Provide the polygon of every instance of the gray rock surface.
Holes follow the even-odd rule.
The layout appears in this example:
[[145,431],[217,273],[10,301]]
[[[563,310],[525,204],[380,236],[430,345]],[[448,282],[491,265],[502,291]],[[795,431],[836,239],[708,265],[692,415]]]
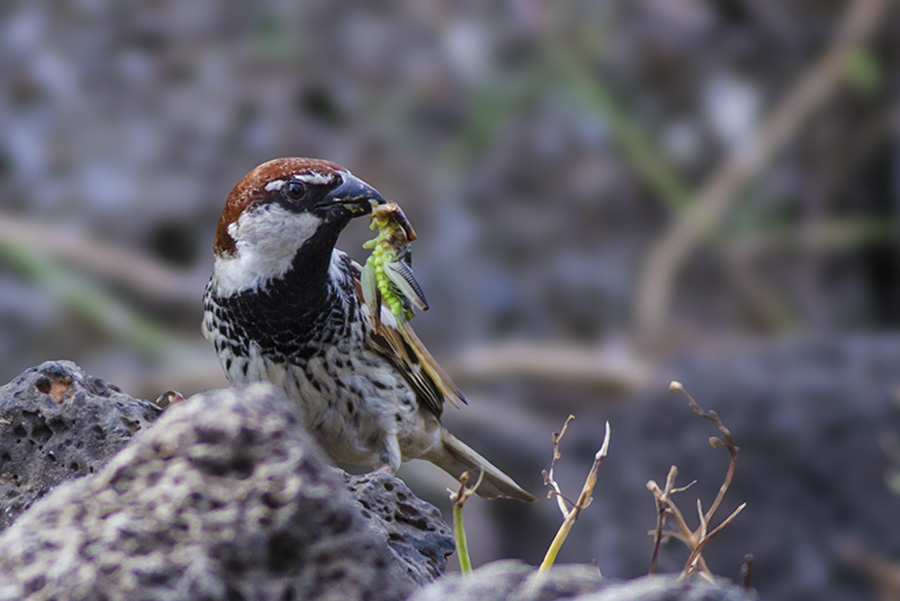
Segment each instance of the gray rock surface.
[[[432,559],[432,569],[412,569],[397,563],[381,529],[371,527],[337,472],[329,466],[299,423],[299,413],[269,386],[258,384],[241,391],[215,391],[194,397],[167,410],[155,426],[116,456],[98,474],[63,484],[18,519],[0,538],[0,599],[168,599],[405,599],[427,574],[434,574],[443,563]],[[435,556],[448,548],[438,527],[406,523],[402,528],[426,529],[436,548],[424,554]],[[359,486],[386,489],[386,476],[378,476]]]
[[574,597],[604,589],[611,582],[602,579],[596,569],[589,565],[568,565],[555,567],[548,574],[539,576],[536,568],[517,560],[502,560],[485,565],[464,576],[460,574],[449,575],[440,581],[420,590],[411,597],[410,601],[466,600],[491,601],[545,601]]
[[161,411],[151,403],[134,399],[99,378],[88,375],[71,361],[51,361],[27,370],[0,389],[0,512],[0,530],[4,529],[51,488],[60,482],[98,470],[138,432],[146,428]]
[[602,578],[594,567],[586,565],[563,565],[555,567],[545,574],[539,574],[536,569],[522,562],[507,560],[488,564],[465,576],[456,573],[417,591],[408,601],[551,601],[566,599],[581,601],[757,601],[758,597],[755,592],[743,590],[724,580],[709,582],[700,578],[679,581],[675,575],[661,575],[647,576],[629,581]]
[[432,505],[417,498],[402,481],[383,472],[373,472],[365,475],[351,476],[343,474],[354,500],[363,516],[388,544],[394,556],[405,566],[410,577],[415,581],[421,583],[429,582],[444,574],[448,556],[456,550],[450,528],[443,520],[439,510]]

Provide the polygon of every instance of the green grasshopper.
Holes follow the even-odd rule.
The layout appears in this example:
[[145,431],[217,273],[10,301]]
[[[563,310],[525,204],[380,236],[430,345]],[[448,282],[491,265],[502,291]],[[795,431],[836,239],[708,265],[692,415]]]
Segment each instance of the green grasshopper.
[[374,206],[370,218],[370,228],[379,230],[377,236],[363,244],[364,248],[373,249],[362,271],[361,281],[363,297],[376,322],[380,322],[380,309],[382,299],[389,308],[400,325],[414,316],[413,307],[423,311],[429,308],[422,289],[413,274],[411,264],[411,249],[410,242],[416,239],[416,235],[408,220],[398,205],[394,201]]

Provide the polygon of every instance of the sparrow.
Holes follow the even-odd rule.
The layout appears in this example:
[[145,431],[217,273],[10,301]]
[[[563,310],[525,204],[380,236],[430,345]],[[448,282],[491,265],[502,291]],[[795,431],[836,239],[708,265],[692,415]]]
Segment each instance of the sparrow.
[[237,387],[255,381],[268,381],[283,390],[287,398],[299,404],[304,425],[334,461],[382,469],[394,474],[404,461],[425,458],[458,479],[468,471],[472,482],[484,473],[476,494],[486,498],[506,497],[531,502],[537,499],[442,426],[441,417],[445,402],[464,404],[466,399],[421,342],[407,322],[400,324],[382,299],[363,293],[361,266],[335,247],[339,234],[354,217],[372,214],[373,208],[388,204],[378,191],[334,162],[307,158],[280,158],[261,164],[245,176],[229,193],[215,233],[213,272],[204,292],[203,334],[213,345],[230,384]]

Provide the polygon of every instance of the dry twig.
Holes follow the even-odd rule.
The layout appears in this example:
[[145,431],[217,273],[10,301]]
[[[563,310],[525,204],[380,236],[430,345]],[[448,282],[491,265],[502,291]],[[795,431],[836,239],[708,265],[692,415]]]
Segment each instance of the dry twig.
[[[657,526],[649,534],[654,536],[654,550],[649,571],[653,573],[657,571],[659,554],[662,540],[667,537],[676,538],[686,544],[691,550],[681,575],[698,573],[710,579],[712,575],[702,556],[702,552],[706,545],[726,527],[745,507],[746,503],[742,504],[716,527],[710,530],[709,525],[733,479],[739,447],[734,444],[730,431],[725,426],[715,411],[704,412],[679,382],[673,381],[670,385],[670,391],[681,391],[688,399],[694,414],[714,423],[723,437],[710,437],[710,446],[725,446],[728,450],[731,458],[725,478],[712,505],[704,512],[699,498],[697,502],[699,525],[694,531],[687,524],[682,513],[672,500],[674,494],[685,490],[695,483],[677,489],[674,485],[678,470],[676,466],[672,466],[667,477],[665,487],[661,489],[653,479],[647,483],[647,487],[654,496],[657,506]],[[672,516],[676,523],[674,528],[666,529],[667,516]]]
[[[598,470],[607,454],[610,438],[610,423],[606,421],[604,439],[601,447],[595,455],[593,463],[578,498],[574,503],[564,496],[554,476],[555,461],[560,458],[559,443],[565,432],[569,423],[575,417],[570,415],[559,433],[553,433],[553,456],[549,470],[543,472],[545,484],[551,487],[547,498],[555,496],[564,519],[539,568],[539,572],[546,572],[553,564],[560,549],[572,527],[584,509],[588,507],[592,500],[591,495],[596,484]],[[573,507],[568,508],[567,503]]]

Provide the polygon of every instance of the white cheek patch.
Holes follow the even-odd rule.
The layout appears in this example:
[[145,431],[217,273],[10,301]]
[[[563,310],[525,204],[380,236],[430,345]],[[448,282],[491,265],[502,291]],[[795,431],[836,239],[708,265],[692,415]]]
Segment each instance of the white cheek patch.
[[235,253],[229,257],[217,257],[214,268],[214,285],[219,296],[230,296],[241,291],[257,289],[266,283],[282,276],[290,269],[294,256],[302,245],[312,237],[322,223],[322,219],[309,213],[293,213],[275,204],[270,204],[255,210],[247,211],[235,222],[229,225],[228,233],[236,242]]

